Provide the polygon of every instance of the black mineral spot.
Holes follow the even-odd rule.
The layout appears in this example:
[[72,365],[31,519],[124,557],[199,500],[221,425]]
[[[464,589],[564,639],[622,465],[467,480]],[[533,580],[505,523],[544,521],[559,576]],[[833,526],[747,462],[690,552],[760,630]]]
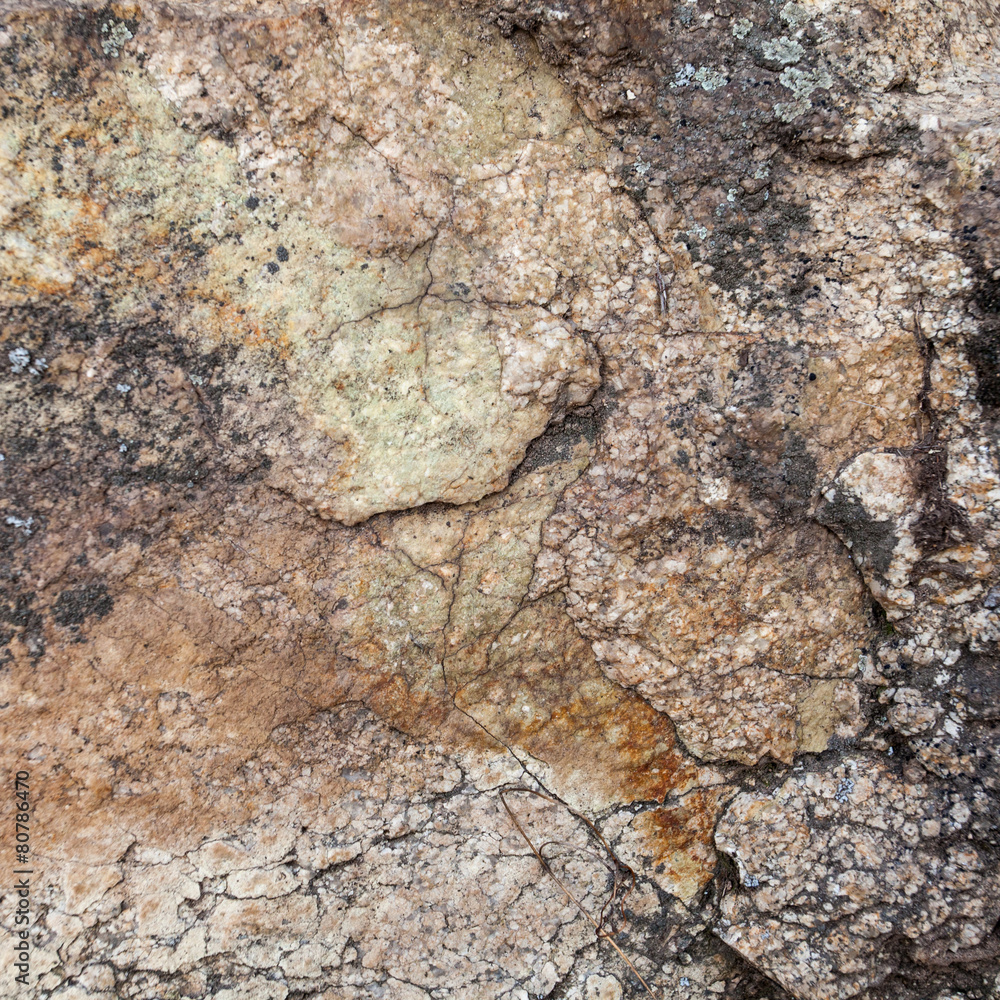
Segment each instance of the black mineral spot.
[[260,205],[259,199],[255,196],[252,195],[245,200],[245,206],[251,210],[255,210]]
[[816,520],[833,531],[845,542],[849,541],[852,554],[855,561],[867,566],[882,575],[888,570],[898,538],[894,532],[894,522],[874,519],[861,504],[851,496],[839,493],[832,500],[822,505],[816,513]]
[[280,269],[279,265],[272,261],[270,261],[265,265],[269,273],[273,274],[277,273]]
[[986,330],[971,339],[966,350],[977,375],[977,399],[985,407],[996,408],[1000,407],[1000,330]]
[[817,377],[816,373],[810,373],[808,377],[809,381],[814,381],[818,378]]
[[75,590],[64,590],[59,596],[53,608],[53,619],[61,626],[81,625],[89,616],[104,618],[113,608],[114,602],[103,583]]
[[276,253],[277,259],[281,262],[286,262],[289,258],[289,254],[287,248],[280,244],[277,248]]

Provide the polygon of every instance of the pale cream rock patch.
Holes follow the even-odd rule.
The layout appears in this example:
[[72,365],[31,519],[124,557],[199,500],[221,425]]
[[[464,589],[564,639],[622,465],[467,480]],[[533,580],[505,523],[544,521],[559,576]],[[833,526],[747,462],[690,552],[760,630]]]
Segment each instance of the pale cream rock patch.
[[[459,504],[498,490],[550,419],[589,400],[599,381],[596,353],[580,334],[607,321],[609,275],[650,239],[638,226],[630,241],[607,238],[609,215],[636,216],[623,196],[608,191],[604,172],[581,173],[589,131],[547,68],[535,64],[529,81],[517,78],[500,55],[485,51],[465,70],[458,50],[441,50],[431,57],[397,26],[385,27],[344,15],[336,47],[302,31],[284,75],[268,73],[257,40],[228,27],[218,41],[181,37],[151,53],[149,70],[160,94],[185,121],[222,113],[201,95],[204,90],[253,122],[237,149],[242,170],[259,170],[260,216],[279,214],[285,224],[278,240],[265,230],[246,229],[242,247],[213,249],[208,284],[230,283],[233,271],[248,273],[248,283],[229,292],[238,308],[263,330],[261,344],[276,344],[289,379],[276,408],[280,418],[258,431],[261,448],[275,460],[270,479],[319,514],[355,524],[380,510],[403,509],[436,500]],[[296,248],[272,276],[261,236]],[[574,286],[583,309],[559,299],[559,289]],[[540,131],[532,117],[543,94],[546,101]],[[485,87],[500,87],[501,101],[485,100]],[[249,94],[254,86],[265,88],[262,107]],[[258,273],[242,264],[256,248]]]
[[871,517],[876,520],[898,519],[912,510],[916,497],[913,485],[913,466],[910,460],[901,455],[875,452],[860,455],[844,469],[838,477],[838,483],[849,490],[864,507]]
[[623,994],[621,983],[614,977],[610,976],[592,975],[586,979],[584,997],[588,1000],[620,1000]]
[[274,898],[287,895],[300,887],[304,881],[302,876],[293,872],[288,866],[279,866],[272,869],[256,869],[233,872],[227,877],[227,886],[229,893],[238,898],[256,898],[261,897]]

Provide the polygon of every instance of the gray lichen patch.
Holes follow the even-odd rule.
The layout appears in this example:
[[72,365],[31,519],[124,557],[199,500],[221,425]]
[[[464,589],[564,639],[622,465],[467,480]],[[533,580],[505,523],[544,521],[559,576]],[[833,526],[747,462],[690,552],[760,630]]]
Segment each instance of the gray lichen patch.
[[[780,75],[779,82],[795,94],[795,100],[775,103],[774,110],[779,120],[789,122],[808,111],[813,105],[810,97],[816,90],[832,87],[833,79],[826,67],[822,66],[815,69],[803,69],[797,66],[787,66]],[[774,60],[782,63],[786,60]],[[790,59],[790,63],[797,59]]]
[[22,347],[16,347],[8,352],[8,359],[10,363],[10,369],[13,374],[19,374],[25,370],[30,363],[31,357],[30,352],[26,349]]
[[754,26],[752,21],[748,18],[744,17],[739,17],[734,20],[731,27],[731,32],[734,37],[740,39],[744,39],[752,31]]
[[779,38],[766,40],[761,43],[761,49],[765,59],[769,62],[783,66],[797,63],[801,60],[805,53],[803,46],[793,39],[784,36]]
[[120,54],[120,50],[128,40],[132,39],[134,35],[125,21],[108,20],[101,24],[101,44],[104,54],[117,58]]
[[791,28],[798,28],[808,23],[811,18],[809,11],[803,5],[790,1],[781,8],[780,13],[781,19],[787,23]]
[[830,88],[833,83],[833,78],[826,67],[822,66],[814,69],[802,69],[794,67],[787,68],[781,73],[779,80],[781,84],[791,90],[796,97],[802,99],[807,99],[818,89]]
[[728,83],[728,76],[722,71],[712,67],[704,66],[696,67],[689,63],[676,71],[671,87],[684,87],[695,84],[705,91],[710,92],[720,89]]

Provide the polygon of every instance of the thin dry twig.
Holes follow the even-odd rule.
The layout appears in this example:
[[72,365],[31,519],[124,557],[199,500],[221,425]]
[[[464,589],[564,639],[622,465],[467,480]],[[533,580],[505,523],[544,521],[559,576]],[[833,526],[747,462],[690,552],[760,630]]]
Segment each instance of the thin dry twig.
[[[562,853],[575,853],[587,855],[606,868],[613,880],[612,892],[602,908],[598,922],[602,929],[607,918],[607,909],[615,903],[622,885],[621,873],[618,867],[595,850],[570,843],[566,841],[546,841],[538,846],[540,853],[544,854],[546,848],[552,846],[561,848]],[[624,900],[634,888],[634,873],[632,873],[632,885],[622,895],[620,900],[622,921],[622,928],[627,922],[627,917],[624,910]]]
[[[516,829],[544,869],[552,878],[566,896],[589,921],[594,927],[598,937],[607,940],[638,980],[650,997],[657,997],[655,993],[614,939],[611,932],[604,928],[605,913],[609,905],[618,899],[623,919],[625,918],[624,901],[635,887],[636,877],[632,869],[619,860],[601,833],[591,821],[556,798],[526,786],[514,786],[499,790],[501,801]],[[507,801],[506,796],[515,792],[531,794],[543,800],[564,807],[576,818],[584,823],[603,848],[613,863],[613,869],[606,859],[599,860],[613,872],[614,884],[611,896],[602,908],[600,921],[595,919],[557,875],[542,852],[546,846],[563,844],[559,841],[546,841],[540,848],[535,846]],[[616,897],[621,884],[620,874],[623,870],[631,878],[631,885],[620,897]],[[572,848],[587,853],[595,853],[586,848]]]
[[658,264],[655,268],[654,278],[658,294],[659,315],[665,315],[668,310],[668,296],[667,287]]

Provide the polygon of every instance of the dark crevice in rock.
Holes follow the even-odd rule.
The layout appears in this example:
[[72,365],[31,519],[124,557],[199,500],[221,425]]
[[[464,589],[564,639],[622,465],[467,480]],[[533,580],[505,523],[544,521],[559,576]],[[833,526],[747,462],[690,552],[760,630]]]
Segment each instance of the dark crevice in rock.
[[946,489],[947,477],[947,446],[941,439],[941,421],[932,404],[931,398],[932,386],[931,372],[937,353],[933,343],[920,330],[919,321],[915,321],[914,333],[924,365],[922,381],[918,396],[920,412],[927,420],[928,429],[910,452],[915,460],[913,477],[914,486],[924,503],[920,517],[913,529],[914,540],[926,556],[948,547],[951,542],[969,534],[968,519],[963,509],[948,498]]
[[529,473],[548,465],[568,460],[577,444],[584,441],[592,445],[599,432],[598,417],[589,406],[569,413],[561,419],[551,422],[543,433],[529,444],[524,458],[511,474],[508,487]]

